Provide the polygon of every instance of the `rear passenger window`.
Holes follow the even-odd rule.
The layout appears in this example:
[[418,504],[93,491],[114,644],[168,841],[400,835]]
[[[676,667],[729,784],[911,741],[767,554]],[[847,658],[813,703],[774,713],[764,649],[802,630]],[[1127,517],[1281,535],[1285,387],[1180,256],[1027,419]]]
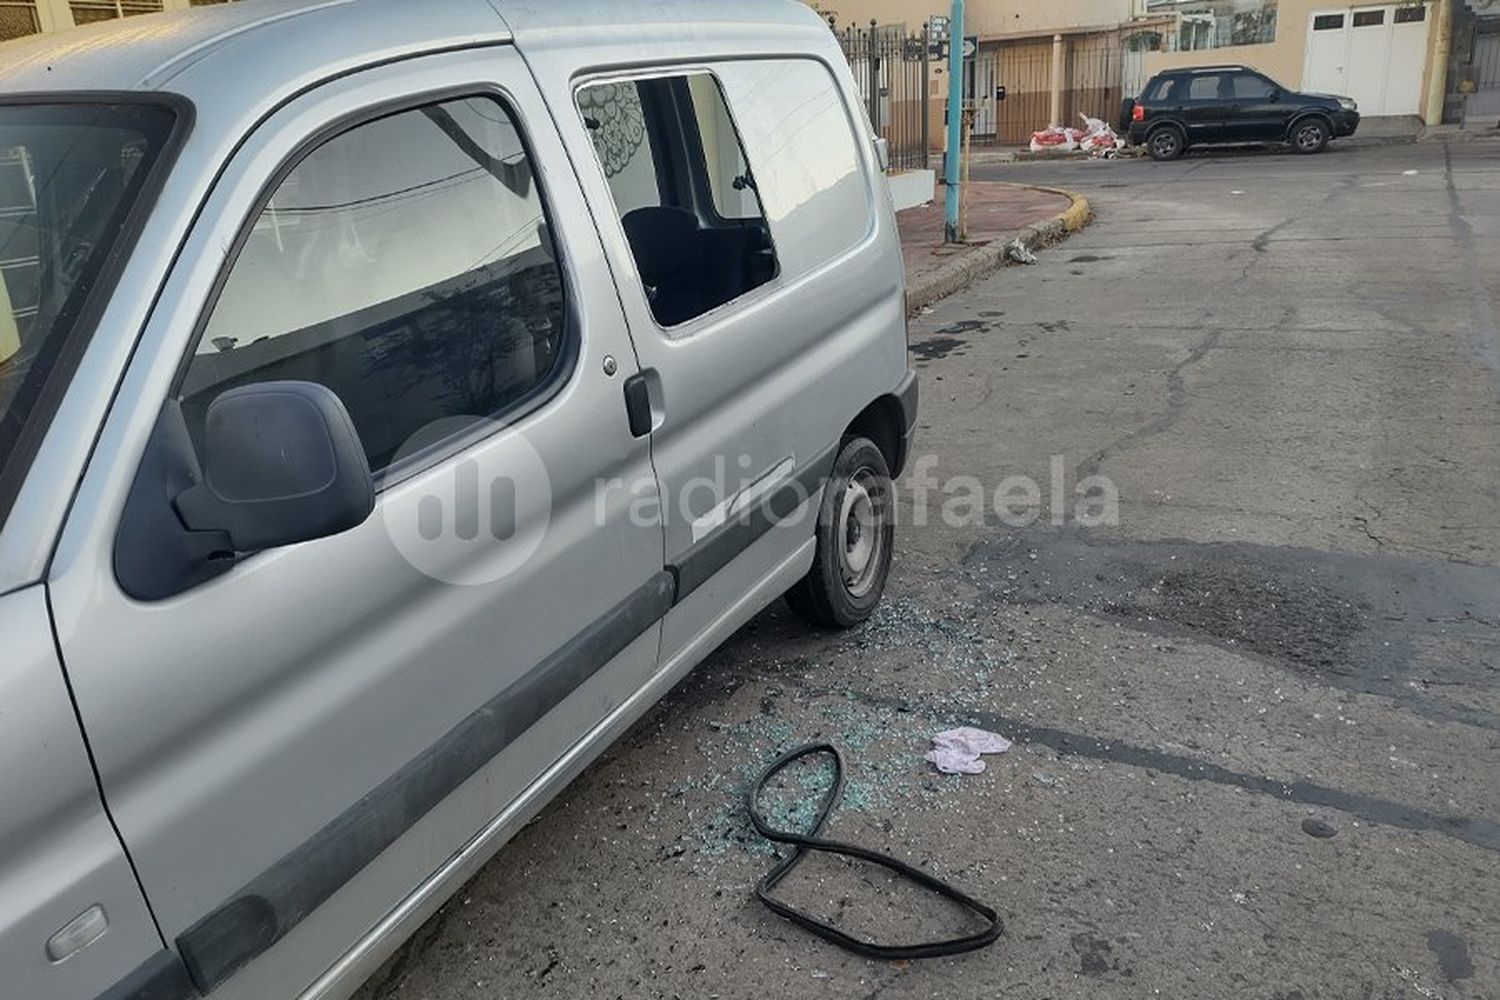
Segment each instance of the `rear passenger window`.
[[718,81],[709,72],[589,84],[578,90],[577,102],[607,180],[654,317],[664,327],[680,325],[769,281],[777,274],[778,264],[758,192],[758,180],[749,163]]
[[1188,100],[1217,100],[1220,96],[1220,76],[1216,74],[1207,74],[1193,76],[1190,81]]
[[1166,100],[1175,80],[1173,77],[1161,77],[1149,86],[1142,99],[1151,102],[1158,102]]
[[452,100],[384,117],[344,132],[316,148],[293,168],[261,211],[231,269],[185,377],[181,395],[190,428],[197,431],[208,404],[227,388],[280,378],[313,381],[331,388],[347,407],[375,472],[382,470],[413,435],[439,420],[453,433],[538,395],[561,370],[565,352],[563,287],[539,191],[519,132],[507,108],[491,98]]

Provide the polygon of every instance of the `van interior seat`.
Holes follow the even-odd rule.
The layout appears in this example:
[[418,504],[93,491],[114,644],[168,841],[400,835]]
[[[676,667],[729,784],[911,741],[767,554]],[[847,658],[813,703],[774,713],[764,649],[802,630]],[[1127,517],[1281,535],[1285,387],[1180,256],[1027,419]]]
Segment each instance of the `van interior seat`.
[[647,286],[651,307],[658,321],[665,325],[673,325],[704,311],[701,301],[703,290],[697,265],[700,257],[698,218],[690,210],[673,206],[649,206],[633,210],[622,217],[622,224],[643,282]]

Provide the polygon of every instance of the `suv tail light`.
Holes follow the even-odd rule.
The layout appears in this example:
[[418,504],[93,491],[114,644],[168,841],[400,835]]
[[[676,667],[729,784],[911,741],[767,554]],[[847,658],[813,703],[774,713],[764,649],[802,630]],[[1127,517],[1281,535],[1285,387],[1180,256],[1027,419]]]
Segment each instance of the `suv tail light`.
[[1140,122],[1145,120],[1145,109],[1140,103],[1134,103],[1132,108],[1131,119],[1134,122]]

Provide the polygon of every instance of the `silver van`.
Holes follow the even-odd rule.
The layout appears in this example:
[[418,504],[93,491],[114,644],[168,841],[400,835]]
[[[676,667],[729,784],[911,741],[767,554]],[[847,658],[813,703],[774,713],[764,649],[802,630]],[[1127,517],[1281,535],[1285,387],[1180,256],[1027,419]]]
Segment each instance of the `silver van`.
[[906,362],[902,263],[877,140],[828,26],[793,0],[251,0],[126,20],[0,45],[0,874],[0,994],[7,1000],[345,997],[560,788],[724,638],[781,594],[811,623],[842,628],[866,618],[880,599],[893,552],[891,477],[902,469],[915,420],[916,386]]

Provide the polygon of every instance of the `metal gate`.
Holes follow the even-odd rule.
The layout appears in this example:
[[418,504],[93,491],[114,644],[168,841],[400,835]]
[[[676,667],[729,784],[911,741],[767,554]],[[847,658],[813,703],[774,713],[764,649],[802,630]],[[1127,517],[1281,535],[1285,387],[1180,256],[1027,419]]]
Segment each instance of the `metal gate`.
[[887,140],[892,170],[924,169],[929,166],[929,144],[931,132],[931,108],[928,85],[932,46],[926,26],[919,34],[907,34],[902,27],[851,27],[837,33],[875,132]]
[[[976,101],[990,101],[991,113],[984,118],[986,129],[975,128],[975,143],[1024,144],[1034,131],[1047,127],[1051,112],[1054,47],[1051,37],[982,43],[976,58],[975,78],[993,82],[994,90],[974,94]],[[1059,107],[1061,124],[1080,127],[1083,114],[1115,124],[1128,76],[1123,45],[1118,33],[1074,34],[1065,38],[1061,50]],[[999,101],[995,95],[1003,88],[1005,97]]]
[[1500,18],[1483,20],[1477,27],[1474,41],[1472,71],[1477,90],[1500,90]]
[[1472,33],[1466,39],[1469,59],[1467,65],[1461,65],[1456,74],[1462,83],[1462,121],[1467,125],[1494,125],[1500,118],[1500,16],[1488,15],[1473,18],[1470,29]]

